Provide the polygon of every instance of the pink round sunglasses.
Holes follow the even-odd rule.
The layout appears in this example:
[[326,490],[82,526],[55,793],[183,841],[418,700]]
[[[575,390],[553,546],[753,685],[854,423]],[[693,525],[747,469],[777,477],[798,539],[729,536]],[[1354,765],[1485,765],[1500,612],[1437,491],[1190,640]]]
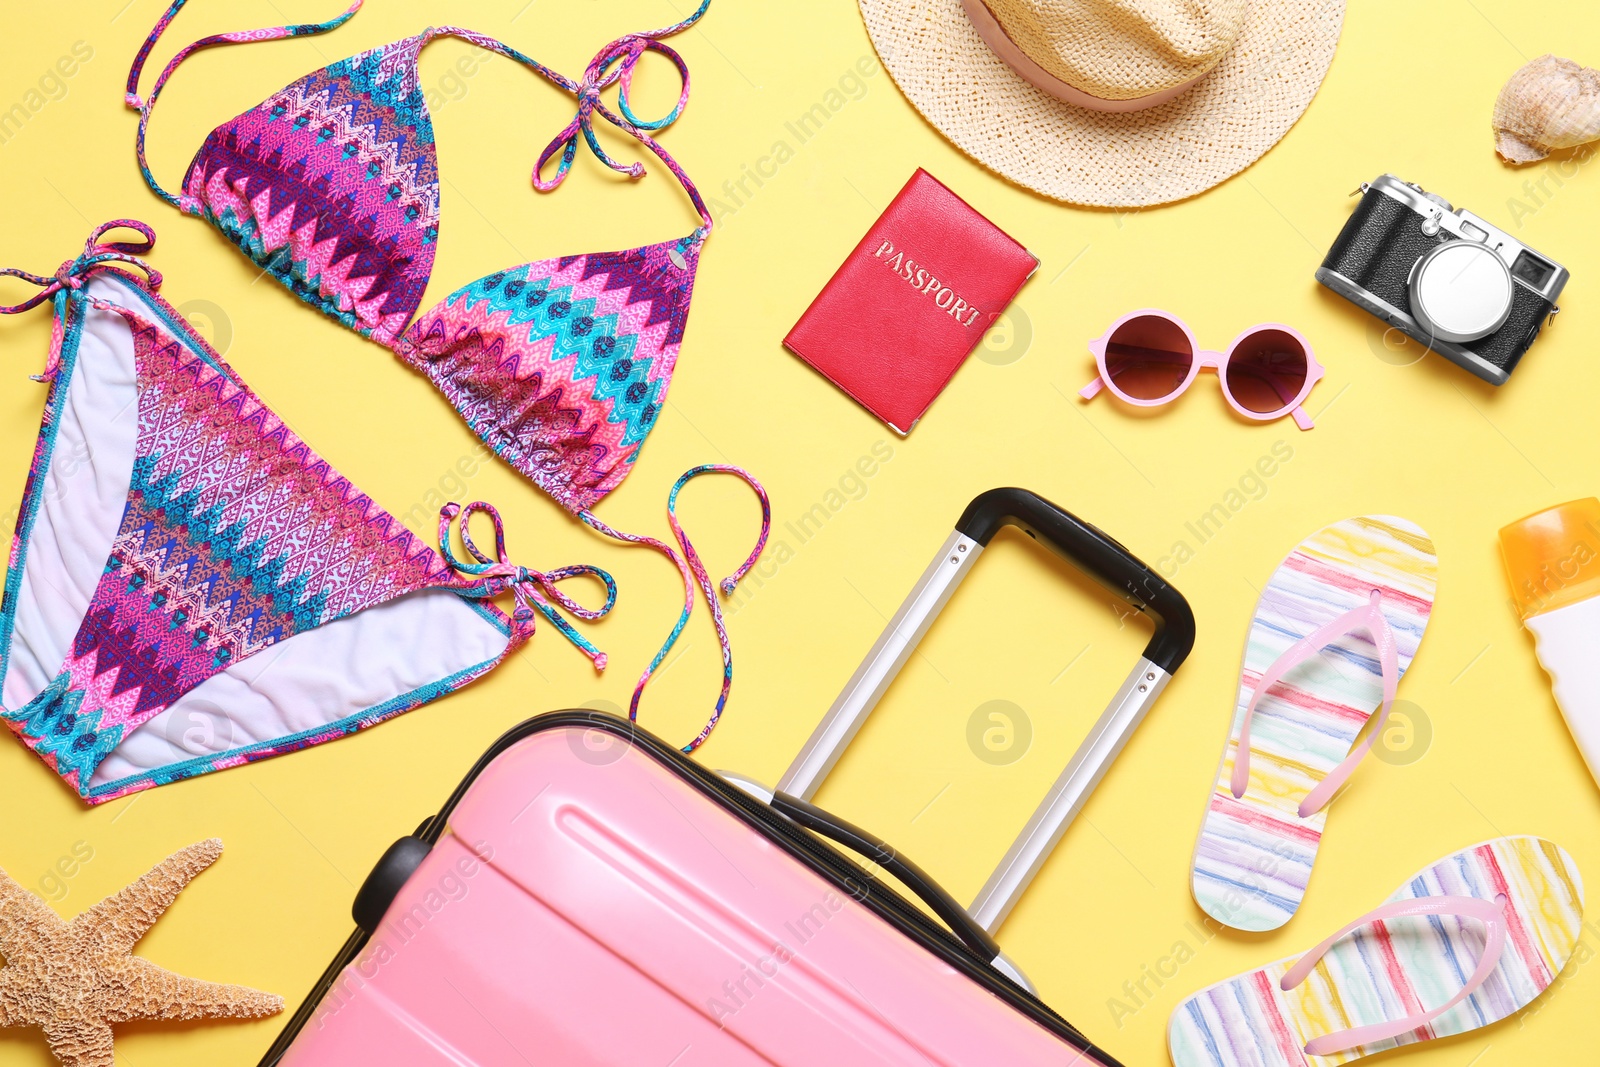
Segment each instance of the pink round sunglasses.
[[1312,388],[1325,374],[1306,338],[1291,327],[1275,323],[1260,324],[1239,334],[1223,353],[1203,350],[1186,324],[1171,314],[1155,309],[1144,309],[1126,314],[1089,345],[1100,374],[1079,393],[1090,400],[1105,387],[1128,404],[1153,408],[1173,401],[1189,387],[1203,368],[1216,370],[1225,400],[1240,416],[1257,421],[1270,421],[1290,414],[1302,431],[1314,428],[1312,420],[1302,407]]

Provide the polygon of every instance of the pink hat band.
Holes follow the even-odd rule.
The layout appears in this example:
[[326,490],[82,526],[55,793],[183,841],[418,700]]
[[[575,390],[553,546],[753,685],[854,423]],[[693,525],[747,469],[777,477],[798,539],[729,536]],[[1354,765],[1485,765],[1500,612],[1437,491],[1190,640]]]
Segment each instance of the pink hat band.
[[1205,77],[1205,72],[1179,85],[1142,97],[1116,100],[1100,98],[1085,92],[1056,77],[1027,55],[1010,37],[983,0],[960,0],[970,21],[986,45],[1019,75],[1040,90],[1070,104],[1102,112],[1124,113],[1145,110],[1167,102],[1182,94]]

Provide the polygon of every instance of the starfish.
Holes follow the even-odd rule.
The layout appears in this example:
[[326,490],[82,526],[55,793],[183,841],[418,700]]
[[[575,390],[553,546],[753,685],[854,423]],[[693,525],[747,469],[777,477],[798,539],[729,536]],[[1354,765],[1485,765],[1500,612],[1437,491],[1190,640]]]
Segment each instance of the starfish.
[[6,963],[0,970],[0,1027],[32,1026],[41,1029],[62,1067],[114,1067],[113,1024],[133,1020],[182,1020],[225,1017],[258,1018],[282,1011],[283,998],[240,986],[211,983],[175,974],[132,954],[132,948],[191,880],[221,856],[222,842],[213,838],[172,854],[137,881],[66,923],[46,903],[0,870],[0,952]]

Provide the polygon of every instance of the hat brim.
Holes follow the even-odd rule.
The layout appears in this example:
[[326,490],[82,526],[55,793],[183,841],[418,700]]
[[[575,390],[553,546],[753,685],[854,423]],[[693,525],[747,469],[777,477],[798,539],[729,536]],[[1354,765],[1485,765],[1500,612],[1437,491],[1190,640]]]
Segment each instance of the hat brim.
[[1172,202],[1201,193],[1248,167],[1281,139],[1309,106],[1330,67],[1342,26],[1346,0],[1253,0],[1237,41],[1214,70],[1180,97],[1147,110],[1127,113],[1100,112],[1066,103],[1027,82],[991,50],[972,25],[958,0],[858,0],[870,36],[882,63],[917,110],[961,151],[1012,181],[1053,199],[1089,206],[1132,208]]

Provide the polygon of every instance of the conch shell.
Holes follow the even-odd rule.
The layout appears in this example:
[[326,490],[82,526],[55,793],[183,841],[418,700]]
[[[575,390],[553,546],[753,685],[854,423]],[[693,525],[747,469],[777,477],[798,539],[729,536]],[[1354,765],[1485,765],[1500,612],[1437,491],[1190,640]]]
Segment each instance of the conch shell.
[[1573,61],[1547,54],[1531,61],[1515,72],[1498,96],[1493,115],[1497,152],[1511,163],[1524,164],[1545,158],[1550,152],[1600,139],[1600,70],[1584,67]]

